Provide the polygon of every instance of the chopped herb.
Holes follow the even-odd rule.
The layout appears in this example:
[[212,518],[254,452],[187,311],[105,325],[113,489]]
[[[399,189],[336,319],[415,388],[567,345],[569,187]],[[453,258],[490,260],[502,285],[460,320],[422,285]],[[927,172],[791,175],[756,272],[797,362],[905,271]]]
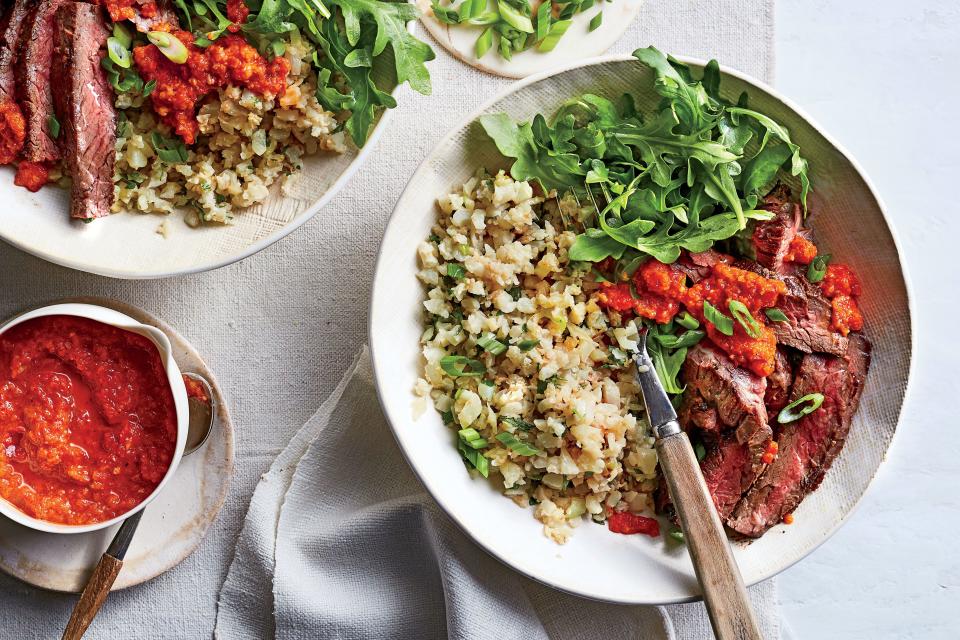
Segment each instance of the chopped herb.
[[708,301],[704,300],[703,309],[705,319],[713,325],[722,335],[732,336],[734,331],[733,326],[733,320],[718,310]]
[[448,355],[441,358],[439,362],[441,367],[446,373],[452,377],[480,377],[485,373],[486,369],[482,362],[462,356]]
[[520,455],[527,456],[532,456],[540,454],[540,450],[526,443],[521,441],[512,434],[508,432],[502,432],[494,436],[497,440],[512,450]]
[[518,349],[523,352],[527,352],[535,348],[539,345],[539,341],[531,339],[526,339],[521,341],[517,345]]
[[750,338],[759,338],[761,334],[761,326],[753,317],[748,308],[741,302],[737,300],[730,300],[728,305],[731,313]]
[[516,286],[508,290],[509,295],[511,296],[514,301],[519,300],[522,296],[523,292],[520,286]]
[[441,413],[441,417],[445,425],[452,425],[454,422],[454,418],[452,410],[447,410]]
[[668,536],[673,540],[681,544],[685,543],[685,538],[682,530],[677,527],[673,527],[668,533]]
[[171,139],[164,137],[155,131],[151,135],[151,143],[158,158],[163,162],[170,164],[176,164],[188,162],[188,152],[183,142],[178,138]]
[[466,274],[466,270],[462,264],[454,262],[450,262],[446,264],[446,274],[456,280],[460,280],[464,278]]
[[689,330],[678,336],[666,333],[662,333],[654,335],[655,339],[662,345],[670,349],[674,349],[694,346],[706,336],[705,332],[701,330]]
[[486,334],[477,339],[477,345],[479,346],[485,351],[494,355],[501,355],[507,350],[507,346],[495,338],[493,334]]
[[54,139],[58,139],[60,134],[61,128],[60,123],[54,114],[49,114],[47,121],[47,129],[50,137]]
[[528,500],[529,507],[530,506],[534,506],[540,504],[540,502],[532,496],[530,496]]
[[705,447],[703,443],[698,441],[694,443],[693,447],[696,457],[698,461],[702,461],[706,455],[706,451]]
[[528,432],[535,429],[535,425],[520,418],[509,416],[501,418],[502,421],[521,431]]
[[776,308],[766,309],[765,314],[771,321],[778,322],[784,322],[788,321],[788,317],[779,309]]

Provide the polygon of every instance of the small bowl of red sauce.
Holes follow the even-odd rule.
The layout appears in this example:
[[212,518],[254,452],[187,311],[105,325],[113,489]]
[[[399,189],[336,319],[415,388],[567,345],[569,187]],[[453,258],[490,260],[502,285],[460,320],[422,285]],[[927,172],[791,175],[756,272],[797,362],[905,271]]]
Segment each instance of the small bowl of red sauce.
[[69,303],[48,306],[19,315],[0,327],[0,514],[35,530],[57,533],[79,533],[110,527],[143,508],[158,494],[175,471],[184,452],[188,422],[188,394],[165,333],[111,309],[94,305]]

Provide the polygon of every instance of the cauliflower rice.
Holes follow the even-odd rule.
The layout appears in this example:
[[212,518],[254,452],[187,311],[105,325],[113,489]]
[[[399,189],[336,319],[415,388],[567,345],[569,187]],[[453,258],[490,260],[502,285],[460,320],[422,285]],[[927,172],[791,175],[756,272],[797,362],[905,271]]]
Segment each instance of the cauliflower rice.
[[[423,377],[417,381],[418,411],[424,411],[428,397],[453,430],[473,429],[478,433],[480,449],[460,449],[486,457],[490,476],[519,506],[535,505],[534,513],[550,539],[563,544],[585,516],[602,523],[614,511],[651,513],[657,460],[631,363],[625,352],[637,348],[638,330],[633,323],[617,327],[588,295],[596,285],[566,256],[576,234],[564,229],[557,199],[538,197],[528,182],[517,182],[501,171],[493,178],[481,171],[458,191],[439,199],[439,216],[431,238],[418,246],[419,276],[426,288]],[[483,375],[450,375],[441,362],[446,356],[459,356],[483,363]]]
[[202,105],[198,113],[200,136],[195,144],[187,147],[188,162],[170,165],[158,159],[151,144],[151,134],[155,131],[168,138],[174,137],[169,128],[160,122],[141,96],[118,95],[118,136],[116,147],[114,211],[167,214],[180,210],[186,212],[186,222],[193,227],[205,222],[229,223],[237,209],[251,206],[267,199],[271,185],[279,182],[282,189],[301,167],[301,158],[319,151],[344,152],[346,147],[343,132],[335,132],[339,123],[334,114],[324,109],[316,99],[316,79],[309,62],[315,48],[298,36],[291,39],[284,54],[291,64],[286,91],[274,99],[265,99],[249,91],[232,86],[221,89],[215,98]]

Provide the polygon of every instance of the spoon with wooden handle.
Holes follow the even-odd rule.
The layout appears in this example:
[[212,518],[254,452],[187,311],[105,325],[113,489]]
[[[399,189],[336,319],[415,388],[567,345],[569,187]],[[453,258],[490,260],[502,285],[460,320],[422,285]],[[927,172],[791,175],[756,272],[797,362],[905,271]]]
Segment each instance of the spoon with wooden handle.
[[689,439],[678,424],[676,412],[661,384],[646,348],[647,330],[643,328],[640,349],[635,358],[638,378],[647,414],[655,436],[659,462],[675,507],[715,635],[720,640],[763,640],[737,564]]
[[[105,601],[123,565],[123,561],[143,514],[142,509],[123,522],[95,568],[81,594],[63,634],[62,640],[79,640],[85,633]],[[184,373],[185,381],[188,385],[199,384],[198,392],[188,394],[189,412],[189,424],[184,456],[192,454],[200,448],[213,430],[217,417],[217,407],[210,383],[201,375],[194,373]]]

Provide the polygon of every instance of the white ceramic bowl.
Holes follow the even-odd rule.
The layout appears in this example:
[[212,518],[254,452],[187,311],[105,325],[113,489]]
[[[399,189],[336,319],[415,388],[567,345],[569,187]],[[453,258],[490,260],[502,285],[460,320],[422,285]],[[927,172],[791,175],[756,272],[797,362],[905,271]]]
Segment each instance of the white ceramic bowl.
[[[435,199],[466,180],[480,165],[493,169],[508,167],[475,119],[483,113],[506,112],[515,119],[529,121],[537,112],[552,113],[566,98],[590,91],[613,99],[629,91],[644,111],[658,102],[648,68],[629,56],[607,56],[528,78],[506,89],[440,141],[413,176],[386,229],[375,274],[370,315],[370,338],[380,399],[402,451],[428,491],[462,529],[490,553],[522,573],[554,587],[590,598],[632,604],[656,604],[686,601],[698,597],[699,590],[685,547],[666,545],[663,539],[612,534],[604,527],[584,522],[566,545],[559,546],[546,538],[532,513],[500,495],[489,482],[469,477],[454,444],[455,435],[433,410],[414,421],[412,388],[421,370],[420,341],[424,292],[417,278],[416,247],[428,234],[436,215]],[[872,365],[861,404],[845,446],[820,487],[803,501],[791,526],[777,526],[751,545],[736,545],[735,556],[749,585],[770,577],[798,561],[827,539],[850,515],[879,468],[896,429],[907,383],[913,346],[909,297],[897,247],[877,195],[855,161],[805,114],[771,88],[730,69],[723,69],[723,93],[734,101],[743,89],[749,92],[751,106],[785,124],[811,164],[815,192],[811,195],[812,223],[820,246],[854,268],[865,284],[861,302],[874,351]],[[703,67],[701,61],[685,60],[696,70]]]
[[51,533],[74,534],[83,533],[104,529],[118,523],[145,508],[161,491],[176,471],[182,457],[186,441],[189,420],[187,394],[180,370],[174,359],[170,342],[166,335],[157,328],[141,323],[126,315],[108,308],[89,304],[65,303],[42,307],[17,316],[0,325],[0,336],[9,329],[28,320],[42,316],[63,315],[82,317],[108,324],[146,337],[156,346],[164,366],[175,404],[177,424],[177,436],[174,454],[170,466],[160,483],[146,499],[127,512],[111,520],[89,525],[65,525],[37,519],[27,515],[0,497],[0,514],[18,523],[35,530]]

